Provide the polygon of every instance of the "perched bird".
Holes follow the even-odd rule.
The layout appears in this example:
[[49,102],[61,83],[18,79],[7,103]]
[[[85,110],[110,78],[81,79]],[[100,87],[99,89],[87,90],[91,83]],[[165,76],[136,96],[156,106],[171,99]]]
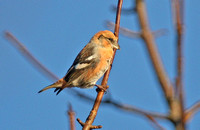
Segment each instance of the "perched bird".
[[59,80],[51,85],[46,87],[43,89],[39,91],[39,93],[51,88],[55,88],[54,92],[58,91],[57,92],[58,95],[64,88],[70,87],[89,88],[90,88],[94,86],[100,87],[100,85],[96,85],[96,83],[103,75],[106,72],[110,65],[110,63],[112,59],[114,51],[113,49],[120,49],[120,47],[118,43],[117,42],[118,38],[110,31],[106,30],[105,31],[101,31],[97,33],[92,37],[90,41],[81,51],[76,58],[64,77]]

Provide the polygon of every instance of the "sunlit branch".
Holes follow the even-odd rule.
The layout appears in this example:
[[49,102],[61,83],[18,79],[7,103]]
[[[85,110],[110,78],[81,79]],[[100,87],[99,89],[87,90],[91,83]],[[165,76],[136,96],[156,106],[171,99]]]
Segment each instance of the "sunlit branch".
[[[83,127],[83,130],[90,130],[92,126],[93,123],[98,111],[100,105],[104,94],[106,92],[102,91],[98,91],[98,93],[93,106],[92,110],[91,110],[89,115],[86,120],[86,121],[83,126],[83,124],[81,124]],[[116,17],[115,31],[114,32],[115,36],[118,37],[119,33],[120,19],[122,6],[123,0],[119,0],[118,3]],[[103,86],[107,86],[107,84],[111,68],[115,55],[116,51],[116,49],[114,49],[114,52],[110,67],[109,68],[104,75],[101,85]],[[79,122],[80,123],[80,119]]]

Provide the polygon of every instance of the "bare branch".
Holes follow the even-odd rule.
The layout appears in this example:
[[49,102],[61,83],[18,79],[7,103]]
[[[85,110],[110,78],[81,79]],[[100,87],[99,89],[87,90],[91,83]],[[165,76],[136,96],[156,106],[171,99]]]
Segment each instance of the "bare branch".
[[[181,3],[181,0],[173,0],[174,6],[174,13],[173,11],[175,18],[175,24],[177,35],[177,41],[176,39],[177,45],[177,69],[176,86],[176,97],[178,98],[180,106],[180,120],[177,126],[181,129],[185,129],[184,114],[184,92],[182,78],[183,80],[183,58],[182,54],[183,42],[183,18],[182,20],[183,14],[183,8]],[[183,3],[184,1],[182,0],[182,1]]]
[[[92,109],[90,112],[90,113],[84,125],[83,130],[90,130],[93,122],[94,122],[95,116],[96,118],[97,112],[98,110],[104,94],[104,91],[98,91],[98,93]],[[116,16],[116,22],[114,34],[118,37],[119,33],[119,27],[120,23],[121,11],[123,0],[119,0],[118,2],[118,6]],[[107,86],[107,83],[109,76],[112,64],[115,56],[116,50],[115,48],[114,51],[114,52],[110,67],[109,68],[104,75],[101,85],[103,86]]]
[[115,107],[124,111],[130,112],[134,114],[137,114],[145,116],[146,118],[150,120],[155,127],[160,130],[164,130],[164,128],[159,124],[158,123],[155,119],[155,118],[165,120],[170,120],[170,118],[166,115],[159,113],[155,113],[146,111],[139,108],[136,108],[136,107],[125,104],[120,103],[117,101],[115,101],[110,98],[107,99],[102,101],[102,103],[109,105],[113,105]]
[[[122,103],[121,103],[118,101],[116,101],[110,97],[108,99],[107,97],[104,101],[103,99],[101,103],[106,105],[110,105],[114,107],[124,111],[131,112],[131,113],[145,116],[150,116],[154,118],[165,120],[168,120],[169,118],[166,114],[156,113],[146,111],[140,108],[137,108],[137,107]],[[94,102],[94,98],[88,96],[88,95],[81,93],[75,93],[77,92],[73,93],[77,96],[74,97],[78,97],[87,101]]]
[[143,39],[145,43],[150,56],[152,62],[157,76],[164,94],[169,106],[171,105],[170,102],[172,101],[173,97],[173,88],[171,83],[165,71],[162,63],[156,46],[155,41],[148,24],[148,20],[147,17],[145,4],[143,0],[136,0],[136,8],[138,15],[139,21],[142,31],[141,30],[142,35],[142,39]]
[[27,49],[16,37],[12,35],[13,34],[9,32],[5,32],[5,35],[7,39],[11,41],[11,42],[20,52],[27,60],[31,62],[34,67],[36,67],[39,72],[41,72],[47,77],[51,80],[55,80],[53,81],[60,79],[50,71],[35,58]]
[[[103,127],[101,125],[95,126],[89,125],[88,127],[91,129],[99,129]],[[86,123],[82,122],[78,117],[77,120],[81,125],[83,127],[86,125],[84,124]]]
[[69,102],[68,109],[67,114],[68,114],[70,125],[70,130],[75,130],[75,113],[72,108],[72,106]]
[[148,118],[152,123],[155,127],[156,129],[161,130],[165,130],[165,128],[164,128],[152,117],[147,115]]
[[[126,28],[120,27],[119,33],[130,38],[141,38],[141,34],[142,36],[141,32],[136,32]],[[155,38],[158,37],[165,35],[166,35],[167,31],[168,33],[167,29],[159,29],[159,30],[152,32],[152,34]],[[108,21],[107,20],[106,25],[109,29],[114,30],[114,28],[115,24],[112,22]]]
[[[133,38],[140,38],[141,37],[141,33],[139,32],[135,32],[126,28],[120,27],[119,29],[119,33],[120,33],[128,37]],[[106,21],[106,25],[109,29],[114,30],[115,24],[115,23],[108,21]]]
[[110,98],[105,100],[104,100],[101,102],[109,105],[113,105],[115,107],[124,111],[130,112],[136,114],[142,115],[147,117],[147,118],[151,117],[153,118],[162,119],[166,120],[170,118],[166,115],[158,113],[148,112],[144,110],[143,110],[140,108],[136,108],[136,107],[125,104],[115,101]]
[[190,120],[194,115],[196,113],[199,111],[200,111],[200,101],[197,101],[197,102],[188,109],[187,109],[185,113],[184,122],[186,122]]

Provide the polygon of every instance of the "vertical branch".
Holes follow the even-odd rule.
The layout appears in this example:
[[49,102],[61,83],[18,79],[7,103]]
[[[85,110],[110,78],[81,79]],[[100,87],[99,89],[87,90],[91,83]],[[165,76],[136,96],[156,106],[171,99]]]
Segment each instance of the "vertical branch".
[[173,89],[172,84],[171,84],[169,79],[168,76],[167,76],[160,58],[157,48],[155,44],[155,41],[151,31],[148,24],[148,20],[146,12],[146,8],[145,5],[144,0],[136,0],[136,8],[138,15],[139,21],[141,28],[141,33],[142,39],[143,39],[145,43],[151,59],[154,68],[160,84],[164,94],[169,106],[172,107],[171,100],[172,102],[173,96]]
[[[98,111],[100,105],[104,94],[104,91],[99,91],[98,93],[92,109],[90,112],[89,116],[87,118],[85,123],[81,122],[80,119],[78,119],[79,123],[83,126],[83,130],[90,130],[90,129],[95,127],[95,128],[97,127],[93,126],[92,127],[92,123],[93,123]],[[118,3],[116,18],[115,30],[114,35],[118,37],[119,31],[119,27],[120,21],[121,11],[123,0],[119,0]],[[115,48],[114,52],[110,67],[109,68],[106,73],[105,73],[101,84],[102,86],[106,86],[108,81],[109,76],[112,64],[115,56],[116,50]],[[96,128],[100,128],[101,128],[100,126]]]
[[67,113],[69,118],[70,126],[70,130],[75,130],[75,113],[72,108],[72,105],[70,104],[67,106],[69,107]]
[[181,110],[180,115],[181,113],[180,124],[180,128],[183,129],[185,128],[184,120],[184,92],[182,80],[183,76],[183,58],[182,54],[183,40],[183,5],[184,1],[182,0],[174,0],[174,6],[172,7],[176,8],[174,10],[175,19],[175,23],[177,35],[177,65],[177,69],[176,86],[176,95],[179,101]]

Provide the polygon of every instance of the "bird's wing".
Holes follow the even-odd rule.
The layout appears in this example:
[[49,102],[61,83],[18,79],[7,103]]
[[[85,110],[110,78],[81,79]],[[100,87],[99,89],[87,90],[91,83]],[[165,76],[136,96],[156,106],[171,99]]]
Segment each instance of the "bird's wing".
[[69,83],[75,80],[76,79],[86,71],[88,71],[85,69],[94,68],[95,68],[98,63],[98,60],[101,58],[97,56],[95,52],[95,46],[91,46],[89,43],[88,45],[86,45],[78,55],[74,61],[72,65],[68,71],[65,77],[64,76],[65,81]]

